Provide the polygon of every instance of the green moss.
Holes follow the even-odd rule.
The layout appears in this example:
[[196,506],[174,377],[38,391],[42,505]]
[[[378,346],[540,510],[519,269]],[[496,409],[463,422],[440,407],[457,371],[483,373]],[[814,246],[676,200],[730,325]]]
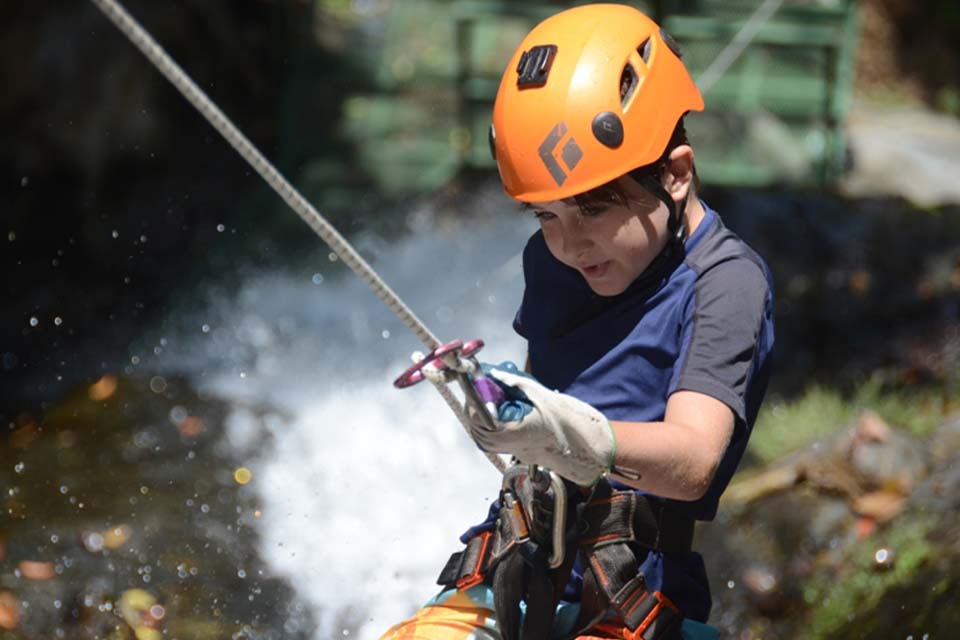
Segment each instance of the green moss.
[[788,401],[774,398],[768,401],[759,415],[751,437],[750,450],[763,463],[768,463],[787,453],[834,432],[850,421],[855,414],[853,406],[844,400],[838,392],[814,384],[797,399]]
[[893,389],[885,381],[885,375],[877,374],[848,393],[814,384],[796,399],[772,398],[766,402],[759,415],[751,437],[750,452],[762,463],[768,463],[790,452],[831,434],[851,424],[860,412],[867,409],[873,410],[891,425],[905,429],[918,436],[925,436],[932,432],[950,410],[949,395],[937,387],[905,387]]
[[[850,551],[847,559],[837,565],[843,567],[838,574],[821,575],[803,589],[804,600],[811,609],[809,628],[811,638],[844,638],[849,636],[841,631],[853,627],[865,637],[875,637],[883,632],[887,622],[881,614],[886,608],[879,605],[890,592],[910,589],[917,583],[917,575],[934,556],[936,550],[926,537],[933,524],[923,520],[903,520],[885,533],[861,542]],[[886,570],[878,570],[874,554],[881,548],[890,550],[895,554],[893,566]]]

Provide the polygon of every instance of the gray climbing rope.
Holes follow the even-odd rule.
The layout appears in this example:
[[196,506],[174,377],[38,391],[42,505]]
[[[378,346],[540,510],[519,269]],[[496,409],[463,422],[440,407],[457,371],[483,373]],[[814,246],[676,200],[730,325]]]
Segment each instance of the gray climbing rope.
[[[286,179],[262,154],[129,13],[116,0],[91,0],[102,12],[151,62],[249,164],[288,205],[301,218],[326,242],[338,257],[360,277],[421,341],[430,351],[440,346],[440,342],[434,335],[348,242]],[[434,385],[469,434],[468,420],[463,408],[455,396],[444,384],[434,381]],[[486,457],[502,473],[506,468],[504,461],[494,453],[485,453]],[[465,378],[457,381],[468,395],[472,390],[470,381]]]
[[726,46],[696,80],[697,85],[702,94],[707,94],[715,84],[751,43],[757,35],[762,27],[775,13],[783,3],[783,0],[765,0],[754,12]]
[[440,342],[398,296],[346,240],[286,179],[263,155],[126,10],[114,0],[91,0],[108,18],[151,62],[283,199],[330,247],[337,256],[365,282],[374,292],[429,349],[437,348]]

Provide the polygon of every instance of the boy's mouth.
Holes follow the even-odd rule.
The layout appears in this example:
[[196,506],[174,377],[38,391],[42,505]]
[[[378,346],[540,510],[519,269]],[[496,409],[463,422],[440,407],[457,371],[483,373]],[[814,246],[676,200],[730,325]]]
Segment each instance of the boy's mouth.
[[587,266],[581,267],[581,270],[585,277],[592,279],[600,278],[605,275],[610,265],[610,260]]

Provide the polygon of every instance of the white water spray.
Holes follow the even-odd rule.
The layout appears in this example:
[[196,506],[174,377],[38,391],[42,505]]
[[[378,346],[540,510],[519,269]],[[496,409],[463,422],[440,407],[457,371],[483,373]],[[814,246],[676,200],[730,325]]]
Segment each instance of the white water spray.
[[[224,444],[247,455],[261,512],[258,522],[262,557],[275,574],[287,579],[319,624],[316,639],[346,636],[374,639],[437,592],[436,577],[450,553],[459,549],[458,535],[481,520],[499,488],[499,474],[472,443],[430,384],[399,392],[390,383],[409,363],[409,355],[421,346],[357,278],[315,278],[308,268],[301,277],[267,272],[247,281],[237,296],[221,296],[195,320],[197,338],[184,344],[176,358],[208,392],[227,399],[232,407]],[[533,226],[513,211],[483,223],[422,224],[418,233],[394,246],[360,246],[377,268],[443,340],[481,337],[487,342],[482,361],[523,360],[526,347],[510,326],[523,290],[517,257]]]

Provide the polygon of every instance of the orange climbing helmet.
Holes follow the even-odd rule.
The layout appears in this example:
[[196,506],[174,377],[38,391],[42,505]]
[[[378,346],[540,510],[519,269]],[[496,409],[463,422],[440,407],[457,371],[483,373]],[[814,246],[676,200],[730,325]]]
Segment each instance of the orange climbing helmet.
[[689,111],[703,110],[703,98],[682,62],[675,42],[647,16],[628,5],[598,4],[570,8],[541,22],[524,39],[509,62],[497,93],[489,139],[506,193],[519,200],[530,202],[563,199],[597,187],[661,158],[679,120]]

